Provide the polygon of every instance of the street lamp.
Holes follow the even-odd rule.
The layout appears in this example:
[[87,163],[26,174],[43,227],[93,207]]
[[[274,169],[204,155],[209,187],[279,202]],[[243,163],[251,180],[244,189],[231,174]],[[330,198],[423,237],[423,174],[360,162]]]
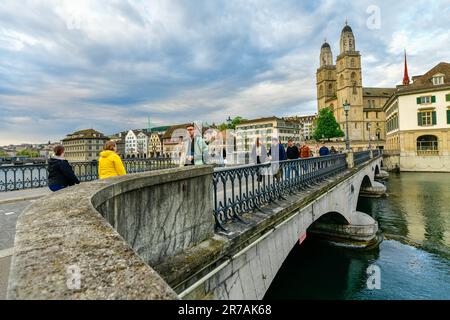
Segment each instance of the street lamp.
[[367,126],[369,133],[369,150],[371,150],[371,133],[370,131],[371,127],[371,123],[369,122]]
[[347,100],[346,100],[343,106],[345,112],[346,120],[346,150],[349,151],[350,151],[349,133],[348,126],[348,113],[350,109],[350,105]]
[[228,125],[228,129],[231,129],[232,121],[231,117],[229,116],[227,120]]

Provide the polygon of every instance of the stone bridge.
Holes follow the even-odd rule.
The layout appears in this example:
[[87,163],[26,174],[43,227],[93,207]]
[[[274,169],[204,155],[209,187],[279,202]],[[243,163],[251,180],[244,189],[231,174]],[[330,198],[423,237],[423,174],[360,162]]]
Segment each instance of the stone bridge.
[[[378,224],[369,216],[356,210],[360,195],[382,195],[385,191],[384,186],[375,181],[376,176],[382,176],[380,154],[371,151],[364,155],[346,154],[341,162],[333,158],[297,162],[297,175],[286,168],[284,177],[266,186],[268,193],[241,191],[237,195],[225,186],[223,190],[217,190],[217,175],[225,175],[208,166],[173,169],[132,175],[83,184],[54,194],[35,202],[19,217],[8,290],[8,299],[262,299],[281,266],[295,245],[311,232],[363,247],[377,244]],[[229,203],[218,202],[217,198],[232,192]],[[255,205],[251,209],[244,196]],[[218,210],[218,203],[227,210]]]

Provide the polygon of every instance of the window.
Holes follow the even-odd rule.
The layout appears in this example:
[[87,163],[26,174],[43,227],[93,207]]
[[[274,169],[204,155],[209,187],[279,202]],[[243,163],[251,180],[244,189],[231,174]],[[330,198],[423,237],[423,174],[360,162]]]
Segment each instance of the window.
[[418,125],[421,126],[429,126],[436,125],[436,111],[424,111],[418,113]]
[[447,94],[446,97],[446,101],[449,102],[450,102],[450,94]]
[[436,97],[434,96],[425,96],[423,97],[418,97],[417,100],[417,104],[426,104],[435,103],[436,101]]
[[379,116],[379,112],[376,112],[376,117],[378,120]]
[[355,67],[355,61],[353,57],[351,60],[351,67]]
[[357,127],[357,123],[355,123],[355,129],[359,128]]
[[432,78],[433,85],[440,85],[444,84],[444,76],[442,75],[437,75]]
[[417,139],[417,151],[418,155],[438,155],[439,153],[438,144],[438,140],[436,136],[430,135],[424,135],[426,136],[422,136]]
[[447,110],[447,124],[450,124],[450,106]]

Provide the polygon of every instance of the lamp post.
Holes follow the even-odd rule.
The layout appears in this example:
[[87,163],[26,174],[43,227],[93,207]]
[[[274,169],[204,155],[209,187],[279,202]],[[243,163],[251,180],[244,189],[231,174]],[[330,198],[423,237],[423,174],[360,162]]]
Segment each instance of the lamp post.
[[228,125],[228,129],[233,129],[231,128],[232,122],[232,120],[230,116],[229,116],[227,120]]
[[346,100],[343,106],[345,112],[346,120],[346,150],[349,151],[350,151],[349,133],[348,126],[348,113],[350,109],[350,105],[347,100]]
[[369,150],[371,150],[371,130],[370,132],[371,127],[371,123],[369,122],[367,126],[368,127],[369,135],[368,134],[369,140]]

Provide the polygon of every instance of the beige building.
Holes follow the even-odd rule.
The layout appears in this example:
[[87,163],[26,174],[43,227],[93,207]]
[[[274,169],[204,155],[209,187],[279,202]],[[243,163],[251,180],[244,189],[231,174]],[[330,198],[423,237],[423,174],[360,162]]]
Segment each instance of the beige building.
[[161,134],[157,132],[153,132],[149,135],[148,152],[149,157],[159,157],[163,155],[163,134]]
[[347,24],[341,32],[340,47],[340,53],[337,57],[336,64],[333,63],[333,57],[330,45],[326,42],[322,45],[320,57],[320,66],[316,73],[317,83],[317,91],[318,109],[329,108],[334,112],[334,116],[344,132],[346,132],[346,118],[343,104],[350,103],[350,110],[348,114],[348,124],[349,138],[351,145],[354,149],[368,148],[369,140],[380,147],[384,147],[386,134],[385,129],[385,118],[381,108],[384,104],[394,92],[395,88],[364,88],[362,79],[361,58],[360,52],[356,50],[356,42],[352,29]]
[[295,122],[299,124],[300,133],[300,137],[301,141],[305,141],[312,140],[313,138],[315,120],[317,119],[317,115],[312,115],[308,116],[300,116],[286,117],[284,118],[286,121]]
[[97,160],[99,156],[99,154],[103,149],[104,144],[110,139],[101,133],[95,130],[91,129],[84,130],[78,131],[72,134],[67,135],[67,137],[61,141],[65,149],[65,158],[70,162],[79,162]]
[[387,142],[386,149],[392,153],[399,155],[399,165],[401,171],[427,171],[450,172],[450,63],[440,63],[425,74],[420,76],[413,77],[413,84],[399,86],[396,92],[383,107],[387,120]]
[[235,130],[236,138],[236,146],[238,151],[251,151],[255,142],[257,137],[259,137],[269,151],[272,137],[278,138],[281,140],[282,144],[286,146],[289,139],[293,140],[295,144],[299,144],[301,139],[300,127],[299,123],[293,121],[289,121],[276,117],[270,117],[266,118],[262,118],[244,121],[237,125]]

